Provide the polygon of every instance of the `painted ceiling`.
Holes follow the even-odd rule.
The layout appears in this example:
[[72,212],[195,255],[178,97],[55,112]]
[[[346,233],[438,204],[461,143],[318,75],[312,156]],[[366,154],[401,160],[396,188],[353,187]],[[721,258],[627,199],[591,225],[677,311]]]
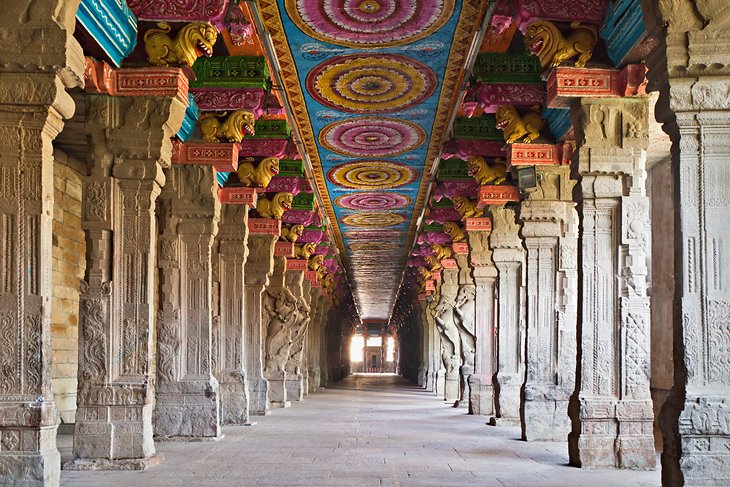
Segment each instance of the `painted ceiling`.
[[388,319],[393,306],[426,197],[432,166],[438,160],[446,131],[459,94],[466,59],[483,15],[483,2],[465,0],[261,0],[259,4],[264,25],[271,34],[287,95],[322,198],[362,319]]

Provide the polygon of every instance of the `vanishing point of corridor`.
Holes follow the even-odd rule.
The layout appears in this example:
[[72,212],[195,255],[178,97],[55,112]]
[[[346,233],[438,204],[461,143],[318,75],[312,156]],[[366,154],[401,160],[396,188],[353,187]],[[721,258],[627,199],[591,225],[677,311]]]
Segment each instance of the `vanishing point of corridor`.
[[[312,395],[292,408],[275,410],[270,416],[259,417],[256,426],[224,427],[225,438],[217,442],[161,442],[155,446],[166,459],[158,466],[143,472],[62,472],[61,485],[66,487],[117,486],[122,487],[225,486],[457,486],[622,487],[659,485],[659,471],[642,472],[580,469],[568,466],[567,443],[520,442],[518,428],[486,426],[484,417],[466,415],[466,409],[451,407],[431,394],[395,375],[373,374],[356,374],[325,390]],[[60,440],[62,454],[70,455],[69,436]]]

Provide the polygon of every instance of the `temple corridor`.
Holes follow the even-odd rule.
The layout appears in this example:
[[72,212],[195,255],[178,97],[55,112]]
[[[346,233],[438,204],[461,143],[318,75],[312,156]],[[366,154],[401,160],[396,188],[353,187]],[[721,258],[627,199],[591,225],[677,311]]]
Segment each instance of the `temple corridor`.
[[[240,426],[222,427],[224,438],[217,442],[159,442],[155,448],[166,457],[161,464],[145,471],[62,471],[60,485],[68,487],[116,486],[121,487],[228,486],[457,486],[622,487],[659,485],[660,471],[637,472],[614,470],[588,470],[568,466],[567,442],[525,442],[519,440],[519,427],[487,427],[484,417],[466,414],[466,409],[450,407],[432,394],[393,374],[354,374],[330,388],[313,394],[292,408],[274,410],[271,415],[256,418],[258,423],[252,427]],[[63,461],[71,458],[70,437],[58,436]]]

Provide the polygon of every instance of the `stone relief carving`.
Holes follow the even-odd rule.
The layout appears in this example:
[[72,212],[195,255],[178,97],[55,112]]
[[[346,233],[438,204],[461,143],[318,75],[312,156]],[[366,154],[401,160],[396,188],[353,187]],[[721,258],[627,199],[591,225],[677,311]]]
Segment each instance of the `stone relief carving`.
[[286,365],[289,358],[292,344],[292,329],[300,318],[297,298],[287,288],[267,288],[264,294],[264,310],[267,323],[267,333],[265,341],[265,370],[281,372],[286,370]]

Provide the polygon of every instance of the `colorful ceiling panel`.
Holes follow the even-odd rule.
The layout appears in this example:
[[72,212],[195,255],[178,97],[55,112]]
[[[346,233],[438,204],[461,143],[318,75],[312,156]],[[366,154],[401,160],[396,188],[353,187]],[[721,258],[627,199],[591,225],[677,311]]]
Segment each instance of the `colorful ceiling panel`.
[[259,6],[264,25],[271,34],[285,88],[306,152],[313,165],[314,177],[350,279],[362,319],[388,319],[415,234],[416,223],[423,210],[432,164],[437,160],[463,78],[465,62],[484,13],[486,2],[465,0],[259,0]]

